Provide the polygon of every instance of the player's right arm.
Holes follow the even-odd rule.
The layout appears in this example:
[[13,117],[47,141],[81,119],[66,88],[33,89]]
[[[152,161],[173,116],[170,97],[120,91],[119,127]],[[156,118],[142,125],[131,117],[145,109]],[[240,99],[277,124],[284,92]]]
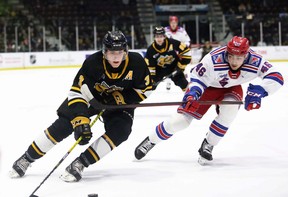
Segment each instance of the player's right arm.
[[87,77],[84,67],[82,67],[78,72],[73,81],[73,83],[68,94],[68,106],[70,110],[71,110],[74,117],[80,115],[89,116],[87,115],[88,107],[88,103],[81,91],[81,87],[85,84]]
[[177,111],[181,113],[186,113],[190,114],[195,112],[198,109],[199,105],[196,101],[201,97],[206,88],[210,86],[209,83],[213,77],[210,76],[213,75],[213,71],[211,69],[212,65],[211,61],[207,55],[205,60],[205,58],[199,63],[190,70],[190,82],[183,98],[183,104],[179,107]]
[[74,79],[73,83],[68,94],[68,106],[70,110],[72,113],[72,118],[71,123],[73,127],[75,140],[82,136],[82,140],[78,143],[81,145],[87,144],[92,137],[92,134],[90,126],[90,121],[88,113],[88,102],[86,97],[82,94],[81,89],[82,87],[86,85],[86,81],[88,81],[88,77],[86,69],[86,60]]
[[203,61],[200,62],[190,70],[189,79],[189,89],[193,88],[199,92],[199,97],[200,97],[206,88],[210,86],[210,83],[212,79],[214,78],[210,76],[213,75],[213,70],[210,69],[213,68],[211,60],[211,56],[207,55],[201,60]]

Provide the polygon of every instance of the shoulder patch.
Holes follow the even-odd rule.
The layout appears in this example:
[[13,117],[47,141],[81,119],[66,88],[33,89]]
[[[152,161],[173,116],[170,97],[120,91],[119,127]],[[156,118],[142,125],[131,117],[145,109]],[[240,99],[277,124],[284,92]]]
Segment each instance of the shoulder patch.
[[241,70],[254,73],[257,73],[262,59],[262,57],[257,55],[257,54],[254,53],[254,54],[251,53],[247,60],[246,62],[245,60],[243,67],[242,65]]
[[221,51],[220,53],[216,53],[212,54],[211,52],[211,56],[213,64],[227,64],[226,60],[225,59],[225,51]]
[[224,62],[224,58],[222,54],[217,54],[212,56],[212,60],[214,64],[219,64]]
[[255,54],[251,54],[246,63],[245,61],[245,64],[248,64],[254,66],[258,68],[261,62],[262,58],[262,57]]

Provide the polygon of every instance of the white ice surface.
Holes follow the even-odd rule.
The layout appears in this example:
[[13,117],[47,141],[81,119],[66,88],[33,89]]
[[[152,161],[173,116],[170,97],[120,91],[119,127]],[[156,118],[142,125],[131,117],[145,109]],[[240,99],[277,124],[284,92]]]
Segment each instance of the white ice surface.
[[[136,161],[134,157],[134,149],[148,134],[154,130],[156,125],[168,118],[170,114],[175,113],[176,107],[162,107],[140,108],[136,109],[133,130],[128,140],[121,145],[99,162],[85,170],[81,181],[77,183],[65,183],[58,178],[68,164],[88,146],[77,146],[66,159],[45,182],[35,194],[41,197],[86,197],[91,193],[96,193],[101,197],[173,197],[177,196],[186,197],[191,196],[220,197],[242,197],[247,196],[260,197],[288,197],[288,107],[287,103],[288,87],[288,63],[272,63],[279,68],[284,76],[286,84],[272,96],[263,99],[261,109],[248,112],[242,107],[236,119],[223,139],[213,150],[214,162],[209,166],[200,166],[197,162],[199,148],[211,122],[216,114],[213,106],[201,121],[194,120],[188,129],[179,132],[168,140],[159,144],[141,161]],[[75,75],[78,69],[45,69],[37,70],[0,71],[0,77],[1,97],[0,102],[1,118],[0,141],[0,169],[1,181],[0,197],[28,197],[50,172],[75,142],[72,135],[52,149],[47,155],[36,162],[28,170],[25,177],[18,179],[9,179],[8,173],[14,161],[21,156],[33,140],[57,118],[55,111],[67,95]],[[181,101],[183,94],[178,87],[172,86],[171,91],[167,92],[163,82],[145,102]],[[103,133],[103,125],[99,120],[93,128],[95,139]],[[260,83],[256,79],[253,84]],[[248,84],[244,84],[245,91]]]

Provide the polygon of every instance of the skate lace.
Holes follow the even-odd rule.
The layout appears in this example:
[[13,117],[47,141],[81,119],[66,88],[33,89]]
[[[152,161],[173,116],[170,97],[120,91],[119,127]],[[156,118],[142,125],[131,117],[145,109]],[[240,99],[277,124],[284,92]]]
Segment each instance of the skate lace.
[[26,172],[27,168],[30,166],[30,162],[24,158],[20,158],[20,159],[17,163],[18,167],[24,172]]
[[153,147],[153,144],[151,142],[147,141],[139,148],[143,153],[147,154],[146,153]]

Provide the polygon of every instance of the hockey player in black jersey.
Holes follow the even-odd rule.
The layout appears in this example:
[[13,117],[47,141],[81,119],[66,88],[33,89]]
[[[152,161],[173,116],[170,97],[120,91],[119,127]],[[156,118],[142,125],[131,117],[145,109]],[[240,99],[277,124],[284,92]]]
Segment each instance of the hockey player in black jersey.
[[153,88],[155,89],[162,80],[168,76],[172,81],[184,91],[185,91],[188,84],[188,82],[184,74],[185,67],[191,62],[190,48],[188,48],[185,44],[171,38],[166,38],[164,28],[160,26],[155,28],[153,32],[154,36],[154,41],[148,48],[146,52],[145,59],[151,74],[151,78],[153,82]]
[[[89,101],[94,98],[100,103],[108,105],[117,105],[137,103],[143,101],[146,97],[145,92],[152,89],[149,71],[143,57],[139,54],[135,52],[128,52],[127,39],[121,31],[109,31],[105,36],[103,40],[103,49],[93,54],[86,59],[75,78],[67,98],[61,105],[57,111],[58,119],[49,127],[36,138],[21,157],[15,161],[10,172],[10,177],[15,178],[24,176],[26,171],[30,164],[41,158],[58,143],[73,133],[76,140],[82,135],[82,139],[79,144],[82,145],[88,144],[92,136],[90,125],[90,117],[99,113],[100,111],[93,108],[89,105]],[[79,181],[82,177],[83,169],[98,161],[127,139],[131,132],[134,114],[134,108],[125,109],[105,110],[102,116],[105,129],[105,133],[97,139],[67,167],[65,173],[61,176],[62,180],[69,182]]]

